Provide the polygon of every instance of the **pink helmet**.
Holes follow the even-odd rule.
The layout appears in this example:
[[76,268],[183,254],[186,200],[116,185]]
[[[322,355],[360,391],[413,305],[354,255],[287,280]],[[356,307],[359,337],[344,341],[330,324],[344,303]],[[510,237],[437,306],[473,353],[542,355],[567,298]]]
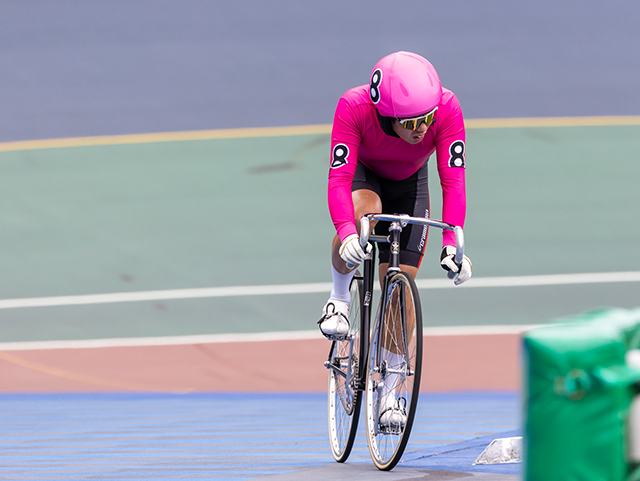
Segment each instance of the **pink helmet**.
[[413,53],[401,51],[386,56],[376,63],[371,75],[369,93],[371,99],[380,114],[385,117],[408,118],[415,117],[430,111],[439,105],[442,95],[442,89],[439,77],[434,67],[425,58]]

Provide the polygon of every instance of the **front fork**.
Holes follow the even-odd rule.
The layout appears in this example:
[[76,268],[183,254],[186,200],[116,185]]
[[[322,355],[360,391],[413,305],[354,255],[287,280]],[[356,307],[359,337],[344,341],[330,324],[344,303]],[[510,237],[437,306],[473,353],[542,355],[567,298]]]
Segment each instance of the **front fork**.
[[[403,226],[398,222],[392,222],[389,231],[390,234],[388,240],[390,244],[390,248],[389,267],[383,281],[380,307],[377,315],[376,323],[379,317],[386,311],[388,300],[388,293],[389,283],[392,276],[401,271],[399,255],[400,251],[400,235]],[[408,357],[407,315],[405,297],[406,293],[403,287],[399,292],[399,297],[398,302],[400,303],[401,315],[402,340],[405,359],[403,369],[398,370],[394,370],[393,373],[400,374],[403,378],[412,374]],[[375,365],[374,370],[381,373],[383,378],[388,373],[392,372],[384,363],[380,361],[382,347],[381,342],[376,342]]]

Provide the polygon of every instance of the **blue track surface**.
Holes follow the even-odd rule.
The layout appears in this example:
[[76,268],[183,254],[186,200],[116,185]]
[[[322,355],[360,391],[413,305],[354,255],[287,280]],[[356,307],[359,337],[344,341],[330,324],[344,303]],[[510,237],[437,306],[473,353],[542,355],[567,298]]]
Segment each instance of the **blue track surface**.
[[[325,394],[44,394],[40,395],[0,395],[0,467],[0,479],[182,479],[211,478],[241,480],[294,471],[303,468],[334,463],[328,444]],[[519,395],[512,393],[422,394],[412,437],[402,462],[395,470],[404,467],[515,474],[520,466],[470,467],[473,460],[492,439],[519,426]],[[360,432],[348,463],[371,463],[364,435]],[[459,441],[468,441],[462,456]]]

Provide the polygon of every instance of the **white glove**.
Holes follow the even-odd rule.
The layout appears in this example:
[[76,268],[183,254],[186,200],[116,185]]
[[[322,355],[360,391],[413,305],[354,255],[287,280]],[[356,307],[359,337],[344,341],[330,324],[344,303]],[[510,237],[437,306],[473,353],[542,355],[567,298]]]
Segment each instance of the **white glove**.
[[360,264],[365,258],[367,253],[371,251],[372,248],[370,244],[367,244],[366,251],[362,248],[358,234],[353,234],[344,239],[340,247],[339,252],[342,259],[346,262],[348,267],[354,267]]
[[467,256],[463,256],[463,259],[461,265],[456,264],[454,258],[456,251],[456,247],[448,245],[443,248],[441,255],[441,267],[450,272],[458,274],[458,275],[454,282],[457,285],[464,283],[472,276],[472,264],[470,260]]

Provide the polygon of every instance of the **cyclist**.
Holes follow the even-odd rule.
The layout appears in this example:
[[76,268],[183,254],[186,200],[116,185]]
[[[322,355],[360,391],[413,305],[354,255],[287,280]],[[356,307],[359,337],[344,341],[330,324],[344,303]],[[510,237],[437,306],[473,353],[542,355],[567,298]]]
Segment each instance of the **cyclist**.
[[[318,324],[322,333],[329,339],[341,339],[348,334],[349,286],[355,270],[346,265],[358,266],[364,259],[366,254],[360,243],[358,233],[360,216],[369,213],[404,213],[417,217],[429,217],[430,204],[427,177],[427,160],[435,151],[443,198],[442,221],[463,227],[466,211],[465,170],[465,131],[461,108],[456,96],[450,90],[443,88],[435,68],[424,58],[414,53],[400,51],[386,56],[374,66],[369,83],[349,90],[340,98],[335,112],[332,130],[328,194],[329,211],[337,232],[332,243],[331,264],[333,287]],[[425,248],[428,230],[426,226],[409,225],[403,232],[400,249],[401,269],[416,278]],[[471,278],[472,265],[466,255],[460,265],[454,263],[455,237],[453,232],[444,230],[440,265],[446,270],[458,273],[459,283]],[[389,395],[388,409],[381,411],[380,424],[402,422],[402,410],[393,396]],[[379,251],[380,277],[385,276],[389,258],[389,244],[381,243]],[[381,233],[388,233],[388,223],[381,223],[376,228]]]

